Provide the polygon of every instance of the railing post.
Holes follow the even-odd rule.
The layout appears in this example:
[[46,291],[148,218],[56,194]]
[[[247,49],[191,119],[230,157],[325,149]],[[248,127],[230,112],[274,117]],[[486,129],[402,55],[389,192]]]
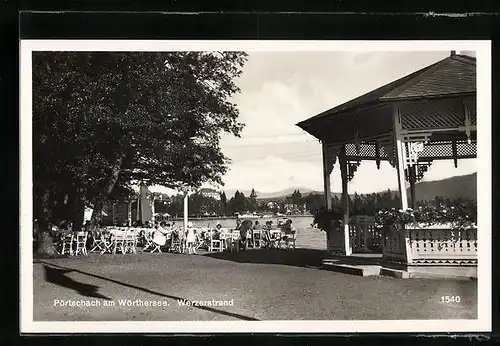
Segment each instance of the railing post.
[[403,231],[404,231],[404,237],[405,243],[404,241],[405,251],[406,263],[408,264],[412,264],[413,260],[413,256],[411,242],[411,230],[407,229],[406,230],[406,226],[402,226],[405,227]]

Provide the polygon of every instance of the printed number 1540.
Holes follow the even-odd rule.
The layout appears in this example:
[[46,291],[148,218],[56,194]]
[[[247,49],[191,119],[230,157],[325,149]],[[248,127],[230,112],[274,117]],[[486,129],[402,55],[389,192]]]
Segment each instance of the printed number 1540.
[[440,302],[445,303],[460,303],[461,299],[461,297],[459,296],[441,296],[440,301]]

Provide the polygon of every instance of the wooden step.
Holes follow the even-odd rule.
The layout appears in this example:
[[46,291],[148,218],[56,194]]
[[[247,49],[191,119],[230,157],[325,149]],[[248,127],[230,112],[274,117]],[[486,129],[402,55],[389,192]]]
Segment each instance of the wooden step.
[[343,264],[332,262],[323,262],[322,268],[326,270],[348,274],[362,276],[376,276],[380,275],[381,267],[376,265],[359,265]]
[[326,270],[361,276],[373,276],[382,275],[396,278],[405,279],[410,278],[410,274],[399,266],[394,266],[394,263],[387,263],[387,265],[376,261],[372,264],[368,264],[366,262],[356,263],[359,262],[356,258],[328,258],[322,260],[322,268]]
[[405,270],[401,270],[384,267],[382,269],[381,267],[380,275],[392,277],[402,279],[406,279],[410,278],[410,274],[406,271]]

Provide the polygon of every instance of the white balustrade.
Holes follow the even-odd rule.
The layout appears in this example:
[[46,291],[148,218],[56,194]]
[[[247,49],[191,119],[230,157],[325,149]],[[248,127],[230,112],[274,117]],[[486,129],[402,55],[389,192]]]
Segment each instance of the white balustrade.
[[[374,225],[372,218],[360,217],[352,217],[349,227],[350,245],[354,253],[367,252],[382,252],[383,258],[418,265],[477,265],[477,229],[473,228],[465,230],[455,230],[449,225],[437,225],[433,226],[419,225],[407,225],[405,229],[391,228],[379,228]],[[332,253],[344,253],[344,234],[341,222],[332,222],[331,231],[327,232],[327,250]]]
[[457,230],[453,230],[449,228],[442,228],[435,227],[431,228],[409,228],[409,240],[413,263],[431,264],[450,263],[465,263],[472,264],[477,263],[477,229]]
[[454,230],[447,225],[437,225],[432,227],[412,225],[407,225],[405,230],[397,229],[385,229],[383,257],[389,259],[405,260],[410,264],[442,265],[451,264],[477,264],[477,229],[473,228],[465,230]]

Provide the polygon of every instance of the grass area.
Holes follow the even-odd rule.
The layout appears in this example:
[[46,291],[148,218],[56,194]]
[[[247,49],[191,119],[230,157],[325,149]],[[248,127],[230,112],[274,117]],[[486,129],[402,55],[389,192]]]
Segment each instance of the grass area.
[[[477,281],[442,279],[414,279],[406,280],[384,277],[361,277],[321,270],[317,268],[326,255],[324,251],[305,249],[292,250],[258,250],[242,252],[200,255],[165,254],[105,255],[92,254],[87,257],[77,257],[36,260],[34,264],[34,321],[46,321],[155,320],[159,321],[200,320],[358,320],[383,319],[477,319]],[[233,306],[179,306],[178,299],[195,300],[220,300],[233,301]],[[65,300],[94,302],[100,306],[81,307],[54,306],[54,300]],[[148,301],[160,301],[163,306],[119,306],[120,299]],[[440,303],[440,296],[457,295],[461,297],[460,303]]]

